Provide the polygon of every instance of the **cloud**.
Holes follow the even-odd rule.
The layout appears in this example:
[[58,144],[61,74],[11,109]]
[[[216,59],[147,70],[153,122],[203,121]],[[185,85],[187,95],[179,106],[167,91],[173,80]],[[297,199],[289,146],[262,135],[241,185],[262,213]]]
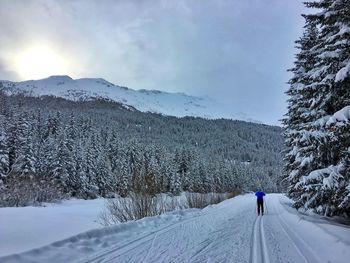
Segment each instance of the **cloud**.
[[6,67],[4,62],[0,60],[0,79],[3,80],[17,80],[19,77],[15,71],[8,70]]
[[301,32],[302,21],[299,15],[303,10],[302,5],[296,1],[231,0],[206,1],[184,0],[175,1],[169,0],[120,0],[116,1],[80,0],[71,1],[37,0],[0,1],[0,44],[1,78],[20,79],[10,59],[19,51],[39,43],[47,44],[62,56],[71,66],[68,74],[74,77],[103,77],[115,83],[137,89],[156,89],[168,91],[181,91],[195,95],[208,95],[226,104],[235,112],[240,111],[256,119],[275,124],[285,109],[285,98],[283,94],[289,76],[285,70],[293,65],[294,41]]

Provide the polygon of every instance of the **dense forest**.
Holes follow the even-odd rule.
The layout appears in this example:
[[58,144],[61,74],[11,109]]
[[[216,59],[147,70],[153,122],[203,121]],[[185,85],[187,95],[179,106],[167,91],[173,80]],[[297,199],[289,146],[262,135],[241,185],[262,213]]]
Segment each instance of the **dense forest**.
[[191,117],[179,118],[150,113],[143,113],[133,109],[127,109],[118,103],[102,100],[84,101],[76,102],[54,97],[28,97],[20,95],[10,96],[0,93],[0,197],[2,206],[18,206],[68,197],[93,198],[100,196],[109,197],[117,195],[126,196],[131,192],[144,191],[151,194],[163,192],[177,194],[182,191],[203,192],[228,192],[236,190],[253,190],[261,188],[267,191],[276,191],[280,189],[279,178],[283,166],[281,153],[283,149],[282,128],[267,125],[222,119],[212,120]]
[[291,70],[293,74],[288,92],[289,98],[288,112],[284,121],[287,153],[285,159],[285,167],[284,180],[289,183],[288,194],[295,202],[295,207],[313,211],[327,216],[338,215],[350,216],[350,0],[322,0],[317,2],[306,2],[306,7],[312,10],[309,15],[304,15],[305,21],[304,33],[300,39],[296,41],[299,52],[296,56],[295,66]]

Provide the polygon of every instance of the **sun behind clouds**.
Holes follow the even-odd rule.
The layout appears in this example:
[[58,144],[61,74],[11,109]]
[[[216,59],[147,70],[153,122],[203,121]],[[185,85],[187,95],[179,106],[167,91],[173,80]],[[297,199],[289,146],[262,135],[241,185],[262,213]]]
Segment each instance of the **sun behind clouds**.
[[51,75],[58,75],[69,74],[69,65],[68,61],[63,58],[58,52],[49,46],[45,45],[36,45],[23,50],[16,55],[14,59],[14,64],[15,70],[21,78],[26,79],[38,79],[47,77]]

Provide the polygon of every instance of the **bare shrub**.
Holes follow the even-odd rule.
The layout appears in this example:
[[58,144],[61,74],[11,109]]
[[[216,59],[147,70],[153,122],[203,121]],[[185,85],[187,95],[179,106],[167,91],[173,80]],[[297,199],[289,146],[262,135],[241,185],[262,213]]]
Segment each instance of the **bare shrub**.
[[239,194],[239,191],[233,191],[235,192],[227,193],[205,193],[207,194],[200,193],[196,193],[190,192],[186,193],[186,196],[189,208],[203,208],[209,205],[213,204],[217,204],[225,200],[233,197]]
[[177,199],[176,198],[163,194],[163,195],[161,194],[156,196],[157,202],[157,206],[158,214],[162,214],[167,212],[172,211],[179,209],[181,209],[181,206]]
[[145,217],[158,215],[179,209],[194,208],[203,208],[211,204],[215,204],[232,197],[236,195],[235,193],[209,193],[205,194],[201,193],[194,193],[186,192],[184,202],[181,201],[181,197],[162,194],[152,196],[144,193],[131,193],[128,197],[111,199],[107,200],[105,210],[100,214],[99,218],[100,224],[107,226],[132,220],[137,220]]
[[61,199],[65,197],[63,193],[59,189],[59,187],[46,178],[41,177],[37,176],[23,175],[12,175],[7,177],[5,187],[0,192],[0,207],[18,207],[32,205],[39,205],[43,202],[50,202],[55,201]]
[[106,209],[101,213],[99,218],[101,223],[106,226],[128,221],[135,220],[150,216],[154,216],[178,209],[179,206],[177,202],[173,199],[169,201],[165,195],[159,195],[153,196],[143,193],[133,193],[128,196],[130,197],[123,198],[119,198],[111,199],[107,200]]
[[237,188],[238,189],[236,189],[232,191],[227,193],[227,198],[229,199],[241,194],[242,192],[241,190]]
[[207,194],[197,193],[187,192],[186,195],[187,200],[189,208],[203,208],[207,206],[208,205]]

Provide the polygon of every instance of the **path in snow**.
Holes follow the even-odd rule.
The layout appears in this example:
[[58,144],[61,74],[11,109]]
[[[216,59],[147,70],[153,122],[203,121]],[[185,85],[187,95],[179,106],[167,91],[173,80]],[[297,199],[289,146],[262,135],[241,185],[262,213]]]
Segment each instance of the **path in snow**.
[[264,217],[262,216],[258,216],[255,221],[254,224],[252,234],[252,239],[250,262],[257,263],[261,262],[265,263],[270,262],[269,258],[269,254],[267,249],[265,236],[264,231],[264,222],[263,224]]
[[261,263],[294,262],[300,263],[327,262],[347,262],[350,257],[350,228],[309,216],[301,216],[288,207],[288,199],[278,194],[266,195],[267,214],[257,217],[255,210],[255,199],[253,195],[249,195],[239,196],[216,205],[208,207],[200,211],[192,210],[178,212],[119,225],[114,227],[91,231],[33,251],[0,259],[0,262],[73,262],[159,262],[257,262]]

